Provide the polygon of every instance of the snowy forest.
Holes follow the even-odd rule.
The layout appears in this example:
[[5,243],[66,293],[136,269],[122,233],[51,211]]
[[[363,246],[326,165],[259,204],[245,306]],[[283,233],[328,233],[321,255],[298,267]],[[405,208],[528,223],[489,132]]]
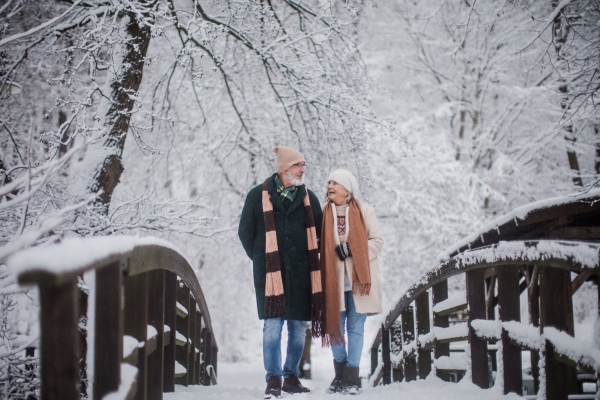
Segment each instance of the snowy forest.
[[[596,0],[1,0],[0,5],[0,335],[0,398],[21,398],[39,385],[34,376],[19,376],[24,360],[17,348],[39,336],[37,291],[20,289],[6,262],[12,254],[28,248],[58,243],[66,238],[111,235],[156,236],[172,243],[191,259],[209,305],[219,347],[219,360],[234,362],[261,357],[261,328],[254,299],[251,263],[239,243],[237,228],[246,193],[276,170],[272,148],[281,145],[299,149],[307,160],[306,184],[325,203],[326,178],[332,169],[348,168],[360,179],[361,199],[374,206],[385,242],[381,263],[384,315],[413,280],[435,266],[444,250],[492,219],[522,205],[542,199],[592,190],[600,181],[600,2]],[[580,323],[596,316],[597,289],[587,282],[574,299],[575,319]],[[368,318],[365,342],[370,342],[383,316]],[[464,281],[456,280],[450,292],[464,287]],[[23,385],[9,385],[16,376],[22,378]]]

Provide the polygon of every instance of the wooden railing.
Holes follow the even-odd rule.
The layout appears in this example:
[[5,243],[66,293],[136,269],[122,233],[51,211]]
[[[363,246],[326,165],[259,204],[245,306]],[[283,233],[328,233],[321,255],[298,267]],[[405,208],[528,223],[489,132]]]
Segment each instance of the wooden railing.
[[[440,264],[412,285],[402,296],[387,316],[377,337],[371,347],[372,360],[372,384],[388,384],[394,381],[424,379],[434,368],[438,376],[447,378],[449,373],[466,372],[468,365],[465,355],[450,353],[449,342],[468,340],[471,380],[482,388],[490,387],[488,360],[488,342],[497,343],[502,357],[504,393],[514,392],[523,396],[521,350],[529,350],[539,355],[531,360],[544,359],[545,391],[547,399],[568,399],[570,368],[576,367],[597,376],[600,363],[600,350],[591,343],[587,344],[588,351],[583,353],[579,350],[586,344],[572,338],[572,307],[571,298],[573,291],[570,275],[574,271],[587,276],[598,274],[600,243],[541,240],[506,242],[465,251]],[[520,322],[520,293],[535,280],[539,286],[539,327]],[[466,274],[466,295],[448,299],[448,279],[459,274]],[[451,312],[468,309],[467,322],[450,327],[448,317]],[[495,320],[493,314],[495,283],[486,285],[486,274],[497,277],[497,301],[500,311],[499,320]],[[433,329],[430,329],[429,294],[430,290],[433,306]],[[377,353],[382,346],[381,361]],[[434,353],[433,364],[431,357],[432,349]],[[414,324],[416,313],[416,333]]]
[[[210,316],[198,279],[185,257],[166,242],[154,239],[139,239],[128,237],[107,237],[67,242],[60,245],[32,249],[17,255],[8,262],[19,274],[19,284],[24,285],[38,285],[40,298],[40,364],[41,396],[43,400],[61,400],[80,399],[80,359],[85,359],[85,345],[93,346],[93,360],[86,360],[93,368],[87,390],[96,399],[162,399],[162,393],[175,391],[175,385],[216,384],[217,368],[217,346],[212,328]],[[82,292],[78,286],[78,279],[85,271],[95,270],[95,287],[90,289],[91,315],[86,327],[94,327],[93,334],[86,335],[94,341],[80,346],[79,318],[87,311],[78,309]]]

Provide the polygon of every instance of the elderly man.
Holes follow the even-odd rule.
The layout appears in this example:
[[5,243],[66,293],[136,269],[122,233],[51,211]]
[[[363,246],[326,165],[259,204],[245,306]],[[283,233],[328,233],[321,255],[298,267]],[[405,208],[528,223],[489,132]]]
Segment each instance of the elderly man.
[[[264,398],[281,397],[281,390],[290,393],[301,393],[311,391],[302,385],[298,379],[300,362],[305,340],[307,322],[314,316],[311,309],[312,300],[321,290],[317,242],[321,231],[322,211],[316,195],[305,187],[303,179],[306,167],[305,159],[301,153],[291,148],[279,146],[272,149],[277,155],[277,171],[262,184],[255,187],[248,193],[242,212],[238,234],[246,253],[253,262],[254,282],[259,318],[264,321],[263,334],[263,355],[267,384]],[[285,320],[288,332],[287,356],[282,370],[281,362],[281,335]]]

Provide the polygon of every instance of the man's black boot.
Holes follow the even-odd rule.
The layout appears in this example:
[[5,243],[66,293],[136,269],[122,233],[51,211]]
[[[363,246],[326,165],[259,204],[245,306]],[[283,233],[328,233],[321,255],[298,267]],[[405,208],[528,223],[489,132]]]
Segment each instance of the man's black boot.
[[297,376],[292,375],[284,378],[282,390],[288,393],[294,394],[295,393],[307,393],[311,390],[303,386]]
[[265,399],[277,398],[281,398],[281,391],[282,385],[281,378],[276,376],[272,376],[267,382],[267,386],[265,392]]

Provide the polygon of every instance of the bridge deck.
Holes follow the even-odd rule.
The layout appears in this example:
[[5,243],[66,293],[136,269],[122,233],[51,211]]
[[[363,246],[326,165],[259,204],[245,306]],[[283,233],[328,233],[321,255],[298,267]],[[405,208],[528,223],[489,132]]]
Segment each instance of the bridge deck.
[[[176,393],[164,393],[164,400],[258,400],[263,399],[265,386],[262,359],[251,363],[240,363],[232,364],[221,362],[219,366],[219,383],[215,386],[176,386]],[[396,400],[400,399],[415,400],[511,400],[524,399],[515,394],[503,395],[501,391],[494,388],[484,390],[466,381],[459,384],[444,382],[433,376],[426,380],[410,382],[395,383],[386,386],[366,387],[358,397],[349,396],[358,400]],[[302,380],[303,384],[311,389],[312,393],[292,396],[284,394],[284,400],[330,400],[339,399],[352,400],[339,394],[334,395],[326,393],[326,389],[333,378],[333,368],[329,349],[319,350],[312,357],[312,366],[313,380]]]

